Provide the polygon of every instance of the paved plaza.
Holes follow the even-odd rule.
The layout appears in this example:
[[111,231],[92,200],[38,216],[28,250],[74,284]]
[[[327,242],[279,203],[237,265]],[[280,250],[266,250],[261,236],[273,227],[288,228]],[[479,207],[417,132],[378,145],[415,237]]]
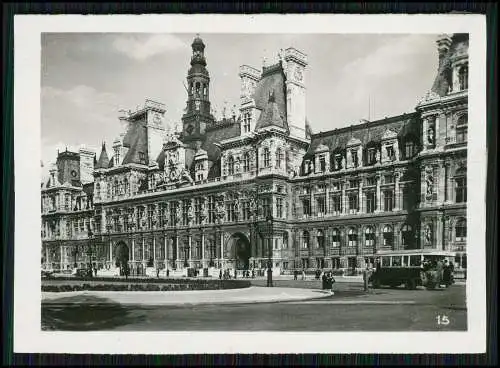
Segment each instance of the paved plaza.
[[[273,288],[259,287],[265,280],[252,280],[253,287],[243,289],[212,291],[150,292],[91,292],[45,293],[42,305],[42,329],[84,331],[95,330],[172,331],[199,330],[208,331],[288,331],[461,331],[467,329],[467,319],[465,285],[457,284],[447,289],[428,290],[382,289],[364,291],[361,282],[336,282],[334,294],[320,290],[321,283],[316,280],[275,280]],[[437,323],[437,316],[446,316],[450,323],[445,325]]]

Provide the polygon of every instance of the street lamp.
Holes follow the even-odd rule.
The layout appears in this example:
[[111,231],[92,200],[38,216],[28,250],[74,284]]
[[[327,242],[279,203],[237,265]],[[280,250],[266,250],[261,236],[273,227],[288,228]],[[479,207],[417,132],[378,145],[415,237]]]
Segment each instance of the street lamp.
[[272,251],[272,220],[273,222],[272,214],[268,214],[266,217],[267,228],[268,242],[268,260],[267,281],[267,287],[273,287],[272,274],[272,259],[271,255]]

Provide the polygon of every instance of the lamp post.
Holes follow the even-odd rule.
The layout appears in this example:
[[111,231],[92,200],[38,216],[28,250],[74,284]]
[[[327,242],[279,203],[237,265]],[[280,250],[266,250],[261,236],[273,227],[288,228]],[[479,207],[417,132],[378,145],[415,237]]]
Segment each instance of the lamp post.
[[268,238],[268,260],[267,281],[267,287],[273,287],[272,274],[272,239],[271,234],[272,236],[272,223],[273,219],[271,214],[266,215],[266,231]]
[[93,233],[90,226],[90,222],[87,226],[88,240],[87,246],[88,268],[88,272],[90,277],[91,277],[93,272],[92,261],[92,247],[93,237]]

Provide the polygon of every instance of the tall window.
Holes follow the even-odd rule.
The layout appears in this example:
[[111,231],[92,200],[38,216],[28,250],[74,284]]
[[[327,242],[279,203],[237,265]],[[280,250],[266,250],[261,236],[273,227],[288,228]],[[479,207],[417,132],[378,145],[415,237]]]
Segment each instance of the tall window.
[[327,171],[326,170],[326,159],[324,155],[321,155],[319,158],[320,171],[323,172]]
[[318,215],[324,215],[326,212],[326,205],[325,196],[321,196],[317,197],[317,209]]
[[199,198],[198,197],[195,201],[195,220],[196,224],[201,224],[201,211],[202,203],[203,199]]
[[395,156],[394,147],[391,145],[387,145],[386,148],[387,158],[391,161],[395,160]]
[[233,156],[229,156],[228,161],[228,175],[234,175],[234,160]]
[[376,184],[376,177],[374,176],[370,176],[372,177],[368,177],[366,183],[367,186],[375,186]]
[[335,228],[335,229],[332,230],[332,246],[335,247],[340,247],[340,239],[341,239],[339,230]]
[[172,226],[176,226],[177,224],[176,218],[177,208],[177,202],[170,202],[170,207],[169,211],[170,217],[169,225]]
[[128,194],[129,192],[129,183],[127,179],[125,178],[123,181],[124,194]]
[[415,146],[413,141],[411,140],[407,140],[405,143],[405,158],[408,159],[412,158],[414,156]]
[[464,242],[466,241],[467,233],[467,229],[466,220],[464,219],[459,219],[456,224],[455,227],[455,241],[458,242]]
[[403,248],[408,249],[413,245],[413,234],[412,227],[406,224],[401,228],[402,244]]
[[248,201],[243,201],[242,204],[242,211],[243,219],[244,221],[251,220],[250,206],[250,202]]
[[265,167],[267,167],[271,166],[270,161],[270,153],[269,148],[265,147],[263,151],[264,168]]
[[465,65],[459,68],[458,74],[459,88],[460,90],[464,90],[468,89],[468,65]]
[[348,245],[349,247],[353,247],[357,245],[357,240],[358,236],[356,231],[354,228],[350,228],[348,231]]
[[309,249],[309,245],[310,239],[309,232],[307,231],[303,231],[303,242],[302,244],[304,249]]
[[388,226],[385,226],[383,229],[383,245],[386,247],[392,247],[393,245],[394,236],[392,227]]
[[71,195],[67,194],[65,196],[65,210],[70,210],[70,196]]
[[376,148],[369,148],[367,151],[367,162],[369,165],[373,165],[376,161]]
[[375,211],[376,205],[376,193],[372,191],[366,193],[366,209],[367,213],[372,213]]
[[467,125],[468,116],[469,115],[465,114],[459,117],[457,121],[456,132],[456,142],[458,143],[462,143],[467,142],[467,134],[468,130]]
[[349,211],[350,213],[354,213],[358,211],[358,194],[354,193],[350,193],[348,197],[349,205]]
[[189,223],[188,215],[190,203],[190,200],[183,200],[182,205],[182,225],[187,226]]
[[335,157],[335,169],[340,169],[344,168],[342,166],[342,155],[340,154],[336,154]]
[[411,206],[411,197],[412,199],[410,187],[407,185],[405,185],[402,190],[402,209],[405,210],[409,210]]
[[209,196],[208,199],[208,222],[211,223],[215,223],[215,199],[213,196]]
[[368,226],[370,227],[366,227],[365,232],[365,246],[374,246],[375,244],[375,232],[373,228],[374,227]]
[[459,170],[456,175],[455,178],[455,202],[458,203],[463,203],[467,201],[467,183],[466,179],[465,170]]
[[303,214],[307,216],[310,216],[311,214],[311,209],[310,200],[308,199],[303,199],[302,202],[303,210]]
[[235,203],[232,201],[226,204],[226,210],[227,218],[229,222],[233,222],[237,220],[236,218]]
[[271,204],[271,198],[263,198],[262,201],[263,214],[264,218],[268,217],[268,216],[272,215],[271,209],[272,211]]
[[354,167],[358,167],[358,155],[356,150],[352,150],[351,152],[352,162]]
[[281,168],[283,167],[283,162],[284,156],[281,148],[278,148],[276,152],[276,168],[280,169]]
[[246,133],[250,132],[251,114],[250,112],[245,112],[243,115],[243,129],[244,133]]
[[394,206],[394,194],[393,190],[387,190],[385,191],[384,192],[384,211],[389,212],[387,211],[392,211]]
[[245,153],[243,156],[243,171],[246,172],[250,171],[250,157],[249,153]]
[[357,188],[359,185],[359,181],[356,179],[351,179],[353,180],[349,180],[349,188]]
[[153,220],[154,205],[148,205],[147,214],[147,225],[150,230],[153,226],[152,222]]
[[334,213],[340,213],[342,209],[341,206],[341,196],[339,195],[332,195],[330,198],[330,213],[336,214]]
[[283,199],[281,198],[277,198],[276,200],[276,204],[277,216],[278,218],[282,218],[283,216]]

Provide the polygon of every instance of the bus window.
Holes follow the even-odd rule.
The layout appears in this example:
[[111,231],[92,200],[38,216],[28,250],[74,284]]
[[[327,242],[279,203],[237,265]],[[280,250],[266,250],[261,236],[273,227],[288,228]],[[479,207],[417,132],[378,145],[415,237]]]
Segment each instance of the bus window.
[[421,256],[419,255],[414,255],[410,256],[410,266],[417,266],[417,267],[421,265]]
[[382,257],[382,266],[385,267],[390,267],[390,257]]
[[396,256],[392,257],[392,266],[397,267],[401,267],[401,256]]

